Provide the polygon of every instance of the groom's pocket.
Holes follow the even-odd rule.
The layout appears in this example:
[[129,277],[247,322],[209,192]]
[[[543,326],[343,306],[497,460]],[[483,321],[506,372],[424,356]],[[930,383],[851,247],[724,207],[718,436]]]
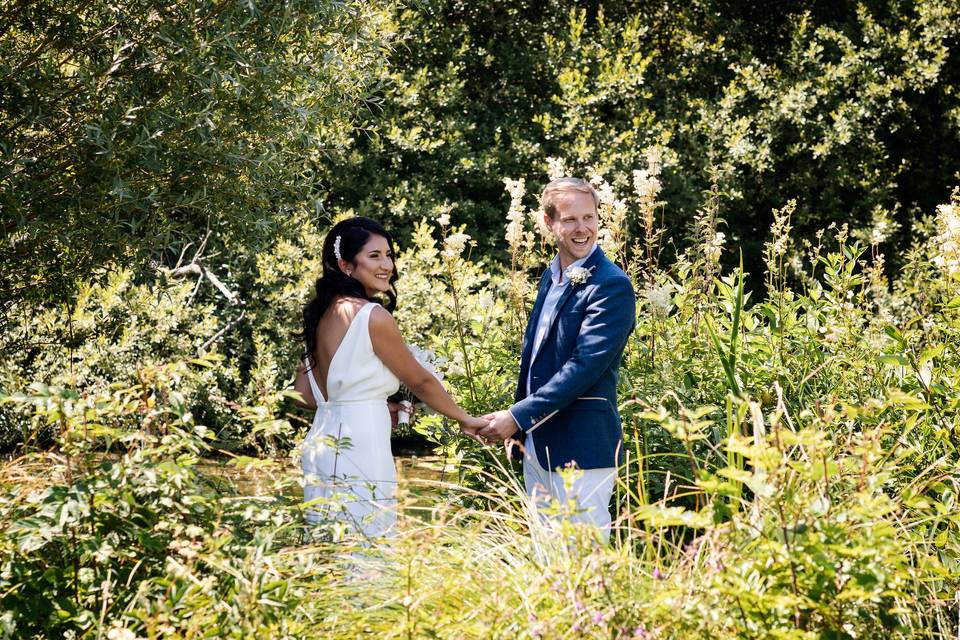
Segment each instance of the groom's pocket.
[[598,430],[607,429],[616,422],[616,413],[610,402],[606,398],[598,397],[579,397],[558,414],[560,430],[570,430],[576,433],[578,437],[588,433],[594,434]]
[[612,405],[606,398],[600,397],[579,397],[567,406],[567,411],[578,411],[601,412],[606,412],[612,410]]
[[586,468],[610,466],[620,446],[621,433],[616,410],[608,399],[601,397],[579,397],[558,413],[549,429],[544,443],[549,445],[564,459],[551,461],[562,465],[571,460]]

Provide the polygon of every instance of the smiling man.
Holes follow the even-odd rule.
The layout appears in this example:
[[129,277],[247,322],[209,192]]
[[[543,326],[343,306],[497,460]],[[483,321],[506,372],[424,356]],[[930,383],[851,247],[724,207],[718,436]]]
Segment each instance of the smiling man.
[[[515,403],[508,409],[486,415],[490,424],[479,433],[488,440],[515,440],[523,443],[525,487],[539,507],[556,498],[563,504],[575,498],[577,509],[571,519],[596,525],[607,538],[611,521],[609,503],[617,473],[618,457],[622,448],[622,431],[617,407],[616,388],[623,351],[635,323],[635,297],[631,281],[597,246],[599,196],[587,181],[577,178],[561,178],[548,183],[541,197],[542,218],[557,242],[558,253],[540,279],[537,296],[525,334]],[[568,488],[557,470],[572,467],[583,470]]]

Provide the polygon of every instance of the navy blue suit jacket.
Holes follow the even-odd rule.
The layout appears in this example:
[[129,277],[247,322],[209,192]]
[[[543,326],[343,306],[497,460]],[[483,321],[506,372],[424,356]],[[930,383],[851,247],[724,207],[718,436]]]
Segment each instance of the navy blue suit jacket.
[[[622,444],[622,432],[616,397],[619,369],[627,340],[634,327],[636,300],[631,282],[624,272],[608,259],[598,247],[582,266],[592,272],[584,284],[569,283],[558,302],[554,318],[535,359],[531,362],[534,335],[550,281],[549,267],[541,278],[535,304],[525,333],[518,388],[511,411],[521,430],[513,437],[523,443],[525,433],[533,432],[537,459],[542,468],[555,469],[572,463],[583,469],[615,467]],[[527,389],[528,372],[531,385]]]

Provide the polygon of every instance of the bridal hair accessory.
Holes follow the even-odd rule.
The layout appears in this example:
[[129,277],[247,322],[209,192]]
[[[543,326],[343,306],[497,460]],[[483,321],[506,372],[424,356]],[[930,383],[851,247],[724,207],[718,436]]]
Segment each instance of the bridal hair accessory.
[[583,267],[570,267],[565,270],[565,275],[573,285],[583,284],[588,280],[591,275],[591,270]]
[[341,236],[337,235],[335,238],[333,245],[333,251],[334,255],[337,260],[341,260],[342,259],[340,250]]

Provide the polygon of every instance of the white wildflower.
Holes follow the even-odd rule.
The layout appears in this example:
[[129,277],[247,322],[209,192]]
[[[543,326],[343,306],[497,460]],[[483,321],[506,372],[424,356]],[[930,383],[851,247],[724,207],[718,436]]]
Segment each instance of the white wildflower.
[[552,181],[560,178],[569,176],[569,172],[562,158],[546,157],[548,178]]
[[449,213],[443,213],[437,218],[437,222],[442,226],[445,227],[449,225],[451,221]]
[[960,276],[960,212],[954,204],[945,204],[937,207],[937,223],[939,232],[934,240],[938,253],[931,259],[936,266],[946,272],[947,276]]
[[175,539],[169,543],[168,548],[175,552],[187,560],[191,560],[197,557],[201,545],[197,542],[179,539]]
[[466,376],[466,371],[462,364],[459,362],[459,358],[455,358],[447,362],[445,368],[448,376]]
[[789,238],[788,236],[777,236],[774,241],[771,245],[774,256],[780,256],[785,254],[788,246]]
[[14,620],[13,612],[9,610],[0,615],[0,632],[2,632],[4,638],[10,638],[14,637],[13,634],[16,629],[16,623]]
[[647,170],[633,170],[634,188],[642,204],[645,203],[651,203],[655,201],[660,191],[662,186],[658,178]]
[[898,230],[899,226],[890,216],[888,212],[880,207],[876,207],[873,212],[870,228],[855,231],[854,236],[867,244],[874,245],[878,245],[888,240],[890,236]]
[[108,640],[137,640],[136,634],[131,630],[125,627],[119,626],[118,624],[112,627],[107,633]]
[[483,310],[493,309],[495,302],[493,295],[487,290],[485,289],[481,291],[478,297],[478,307]]
[[883,243],[889,236],[892,230],[892,226],[888,220],[882,220],[875,224],[871,231],[869,240],[871,245],[877,245]]
[[607,254],[614,255],[617,251],[617,243],[610,229],[606,228],[602,228],[598,230],[597,237],[597,242],[602,250]]
[[528,235],[525,231],[524,226],[525,213],[522,208],[522,199],[525,193],[525,182],[522,178],[518,180],[513,180],[509,178],[504,178],[505,187],[511,197],[510,207],[507,216],[508,222],[505,237],[511,250],[515,252],[522,249],[528,239]]
[[[792,229],[791,218],[796,208],[796,200],[790,199],[782,209],[773,209],[774,221],[771,227],[771,239],[764,244],[765,261],[769,272],[778,274],[782,271],[780,257],[786,255],[791,242],[790,233]],[[843,241],[838,233],[837,239],[842,245]]]
[[94,555],[97,560],[104,563],[108,562],[112,557],[115,550],[115,547],[105,541],[101,545],[97,550]]
[[659,176],[662,167],[663,149],[660,147],[655,145],[650,147],[646,151],[646,157],[648,165],[648,173],[652,176]]
[[542,237],[552,244],[556,240],[551,230],[544,220],[542,209],[531,209],[528,213],[533,220],[535,225]]
[[714,238],[707,242],[704,248],[705,257],[710,261],[715,263],[719,261],[725,241],[725,234],[721,232],[716,232]]
[[429,349],[425,349],[413,344],[408,344],[407,347],[418,363],[440,381],[443,381],[443,376],[440,369],[447,360]]
[[804,266],[802,257],[799,253],[795,253],[789,260],[788,265],[793,273],[798,276],[802,275],[804,272]]
[[454,259],[460,256],[463,252],[471,236],[462,232],[458,232],[447,237],[444,241],[444,248],[442,255],[448,259]]
[[505,187],[511,197],[512,201],[517,202],[525,196],[525,180],[522,178],[515,180],[508,178],[504,178]]
[[670,283],[659,287],[648,287],[645,291],[645,296],[653,314],[659,317],[665,317],[670,311],[673,305],[671,293],[673,287]]
[[533,284],[525,278],[521,277],[514,277],[511,281],[511,291],[513,295],[520,299],[526,298],[533,290]]
[[600,175],[595,175],[589,180],[596,190],[599,196],[601,206],[607,205],[612,206],[617,199],[612,186]]
[[824,341],[831,343],[835,343],[840,341],[846,333],[846,329],[842,326],[836,325],[832,325],[827,327],[821,326],[819,331],[822,333]]
[[192,575],[189,569],[172,556],[168,555],[165,559],[165,569],[166,573],[180,579],[189,579]]

